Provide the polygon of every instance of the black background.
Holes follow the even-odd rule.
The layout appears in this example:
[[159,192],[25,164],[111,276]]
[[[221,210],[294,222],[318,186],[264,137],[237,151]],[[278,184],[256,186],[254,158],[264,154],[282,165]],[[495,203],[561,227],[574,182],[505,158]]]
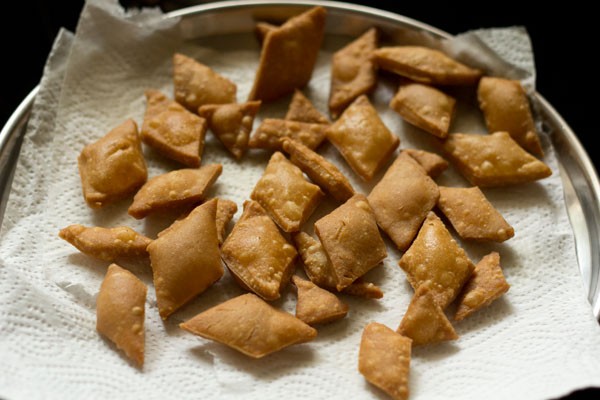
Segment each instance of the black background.
[[[472,29],[521,25],[526,27],[532,41],[537,71],[537,89],[558,111],[574,131],[596,165],[600,165],[600,156],[596,156],[593,142],[600,111],[597,90],[598,48],[598,36],[592,10],[575,2],[562,2],[560,6],[551,6],[549,1],[541,8],[524,8],[530,3],[513,1],[468,3],[450,1],[437,3],[414,0],[410,1],[382,2],[353,1],[354,2],[395,12],[429,24],[453,34]],[[4,1],[0,29],[3,56],[0,68],[0,128],[21,101],[39,82],[44,63],[56,34],[60,26],[74,31],[84,1],[70,0],[49,1],[45,0],[31,1]],[[193,1],[158,1],[165,11],[193,3]],[[570,400],[590,397],[600,398],[600,390],[589,390],[568,397]],[[132,5],[132,1],[123,0],[122,3]]]

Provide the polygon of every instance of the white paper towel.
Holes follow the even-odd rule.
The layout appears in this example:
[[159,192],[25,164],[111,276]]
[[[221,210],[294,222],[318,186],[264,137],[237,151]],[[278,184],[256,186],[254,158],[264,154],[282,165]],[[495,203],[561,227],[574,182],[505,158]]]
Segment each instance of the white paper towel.
[[[279,399],[284,398],[339,399],[387,398],[364,380],[357,370],[358,348],[363,327],[372,320],[397,328],[413,293],[397,263],[400,255],[388,242],[389,254],[383,266],[369,272],[368,277],[383,288],[386,297],[378,301],[344,297],[351,309],[346,319],[320,328],[316,341],[292,347],[259,360],[250,359],[226,347],[182,332],[176,324],[241,292],[228,275],[163,324],[158,315],[149,265],[126,265],[150,286],[146,311],[146,364],[141,371],[132,366],[118,350],[95,332],[95,298],[108,264],[84,256],[56,236],[59,229],[72,223],[106,226],[128,225],[153,237],[171,221],[153,216],[141,222],[127,216],[128,199],[101,210],[88,209],[82,198],[76,159],[82,148],[131,116],[141,125],[145,104],[143,90],[154,87],[172,95],[171,57],[175,50],[193,56],[238,84],[238,101],[246,100],[258,62],[259,48],[252,34],[188,41],[181,39],[176,20],[164,21],[156,10],[127,15],[113,2],[96,0],[86,3],[74,38],[62,32],[47,65],[20,158],[3,225],[0,246],[0,399],[158,398]],[[571,230],[565,209],[557,163],[549,139],[543,134],[545,160],[555,173],[539,183],[484,191],[515,229],[515,237],[503,244],[463,244],[475,263],[492,249],[498,251],[511,289],[502,299],[455,326],[461,339],[453,343],[414,349],[410,379],[411,399],[542,399],[564,395],[571,390],[600,384],[600,330],[593,318],[579,275]],[[444,47],[461,58],[499,53],[511,63],[489,58],[506,75],[534,82],[533,60],[526,33],[521,29],[475,31]],[[221,162],[225,170],[211,194],[234,200],[240,207],[261,175],[269,154],[254,150],[236,163],[209,133],[202,163]],[[385,78],[371,97],[387,126],[401,137],[401,147],[433,149],[431,137],[406,123],[387,107],[396,83]],[[350,38],[327,37],[310,84],[305,91],[321,111],[326,110],[330,56]],[[481,117],[474,107],[462,101],[453,131],[486,132]],[[150,177],[180,167],[145,147]],[[332,146],[324,146],[322,153],[334,161],[364,194],[373,186],[360,182]],[[260,117],[283,117],[289,98],[261,108]],[[293,313],[296,294],[288,287],[276,306]],[[448,171],[437,181],[443,185],[467,185],[454,171]],[[319,208],[312,221],[335,207],[328,202]],[[464,101],[469,96],[457,93]]]

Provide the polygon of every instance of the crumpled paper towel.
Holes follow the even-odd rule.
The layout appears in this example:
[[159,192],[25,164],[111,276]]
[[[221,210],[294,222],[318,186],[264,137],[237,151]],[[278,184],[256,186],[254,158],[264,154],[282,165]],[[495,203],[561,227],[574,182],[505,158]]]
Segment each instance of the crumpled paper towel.
[[[252,34],[186,41],[181,38],[177,20],[164,20],[156,10],[127,14],[114,2],[96,0],[86,3],[74,37],[62,31],[49,58],[20,157],[2,228],[0,247],[0,399],[76,399],[87,398],[154,399],[172,398],[265,399],[353,399],[386,398],[380,391],[367,383],[357,370],[358,350],[363,326],[374,320],[396,329],[413,293],[397,263],[401,254],[388,243],[389,257],[367,277],[382,287],[386,296],[379,301],[345,297],[351,308],[348,318],[320,328],[315,341],[291,347],[260,360],[252,360],[222,345],[198,338],[177,328],[178,323],[241,292],[228,274],[218,283],[164,323],[158,317],[149,265],[126,265],[149,286],[146,314],[146,361],[143,370],[138,370],[110,343],[95,332],[95,300],[107,263],[88,258],[57,237],[58,229],[72,223],[106,226],[128,225],[152,237],[171,222],[154,216],[138,222],[127,215],[128,199],[95,212],[83,203],[76,161],[81,149],[127,118],[142,122],[145,89],[156,88],[172,94],[171,57],[176,50],[197,58],[238,84],[238,101],[243,101],[250,90],[260,50]],[[474,262],[492,250],[498,250],[511,290],[488,308],[455,325],[460,338],[456,342],[414,349],[410,375],[411,399],[542,399],[561,396],[581,387],[600,386],[600,330],[591,313],[578,270],[573,237],[565,208],[556,158],[547,135],[542,135],[546,159],[555,174],[538,183],[484,191],[515,229],[516,236],[503,244],[463,244]],[[460,58],[486,55],[499,74],[528,79],[530,89],[534,80],[533,59],[526,32],[518,28],[471,32],[441,46]],[[235,162],[209,133],[202,163],[221,162],[225,169],[212,194],[234,200],[240,207],[261,175],[269,154],[253,150],[240,162]],[[433,150],[431,138],[404,122],[387,107],[396,84],[383,78],[372,98],[387,126],[401,137],[401,148],[416,147]],[[330,55],[350,39],[327,37],[307,93],[320,110],[326,110]],[[479,112],[462,101],[453,131],[486,132]],[[372,186],[359,181],[332,147],[325,145],[322,152],[340,166],[360,192],[367,193]],[[151,176],[179,167],[145,147]],[[284,115],[289,98],[261,108],[261,117]],[[276,306],[293,313],[296,294],[288,287]],[[442,185],[468,185],[451,169],[438,182]],[[327,202],[317,212],[313,220],[335,207]]]

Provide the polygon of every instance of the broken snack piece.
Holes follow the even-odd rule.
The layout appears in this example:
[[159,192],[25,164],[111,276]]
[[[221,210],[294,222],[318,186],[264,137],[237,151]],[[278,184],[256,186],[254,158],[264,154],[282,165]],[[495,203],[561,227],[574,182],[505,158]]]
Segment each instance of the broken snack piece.
[[111,264],[108,269],[99,291],[96,301],[96,330],[109,339],[141,368],[144,362],[145,332],[144,333],[145,306],[147,287],[135,275],[115,264]]
[[326,136],[326,132],[328,125],[320,123],[307,123],[281,119],[265,118],[252,135],[249,141],[249,148],[259,148],[273,150],[281,150],[282,141],[287,138],[293,139],[314,150],[322,143]]
[[238,208],[236,203],[230,200],[218,198],[216,217],[217,236],[219,245],[220,245],[224,242],[226,234],[227,226],[237,211]]
[[88,227],[78,224],[74,224],[60,230],[59,237],[73,245],[84,254],[107,261],[113,262],[120,259],[127,259],[144,258],[148,256],[146,248],[153,240],[125,226],[111,228],[97,227]]
[[280,297],[280,291],[289,281],[294,271],[294,263],[298,254],[295,249],[281,234],[277,226],[262,207],[256,201],[245,201],[244,206],[244,212],[221,247],[222,259],[242,287],[247,288],[266,300],[274,300]]
[[416,161],[421,165],[428,175],[434,179],[437,177],[448,168],[449,164],[445,159],[438,155],[438,154],[418,149],[404,149],[403,151],[412,157]]
[[113,129],[97,141],[84,147],[78,158],[78,166],[81,180],[84,199],[89,206],[93,208],[103,207],[107,204],[126,197],[135,192],[147,180],[147,167],[143,156],[140,139],[136,123],[130,119]]
[[330,292],[317,286],[313,282],[302,279],[297,276],[293,276],[292,280],[298,291],[298,295],[296,307],[296,317],[303,321],[309,325],[314,325],[328,323],[345,317],[348,311],[348,305],[341,301],[337,296]]
[[359,372],[372,384],[383,390],[395,400],[407,400],[409,396],[409,387],[408,383],[411,355],[411,339],[396,332],[381,323],[372,322],[365,327],[362,334],[359,353]]
[[316,337],[317,331],[299,319],[285,312],[276,309],[252,293],[248,293],[231,299],[207,310],[179,325],[183,329],[201,337],[222,343],[252,358],[260,358],[294,344],[307,342]]
[[311,102],[300,90],[296,89],[289,105],[285,118],[287,120],[309,123],[329,124],[330,122],[326,117],[317,110]]

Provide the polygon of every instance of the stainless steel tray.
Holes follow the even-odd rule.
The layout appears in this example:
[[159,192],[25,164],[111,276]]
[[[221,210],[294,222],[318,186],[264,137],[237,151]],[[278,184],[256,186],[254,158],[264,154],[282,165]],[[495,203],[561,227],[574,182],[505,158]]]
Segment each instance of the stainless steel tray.
[[[291,1],[287,2],[240,0],[213,3],[186,8],[167,14],[165,18],[180,17],[183,36],[190,38],[253,31],[256,20],[283,20],[311,6],[320,5],[327,7],[328,13],[326,32],[333,34],[358,35],[371,26],[376,26],[387,36],[392,38],[408,30],[426,32],[438,38],[451,38],[450,34],[425,24],[397,14],[368,7],[334,1]],[[596,319],[600,319],[600,187],[598,176],[588,155],[574,133],[558,113],[540,94],[536,93],[540,116],[548,132],[557,154],[567,209],[575,237],[578,262],[584,284]],[[0,132],[0,222],[3,215],[22,138],[25,132],[29,115],[38,89],[34,88],[14,112]]]

